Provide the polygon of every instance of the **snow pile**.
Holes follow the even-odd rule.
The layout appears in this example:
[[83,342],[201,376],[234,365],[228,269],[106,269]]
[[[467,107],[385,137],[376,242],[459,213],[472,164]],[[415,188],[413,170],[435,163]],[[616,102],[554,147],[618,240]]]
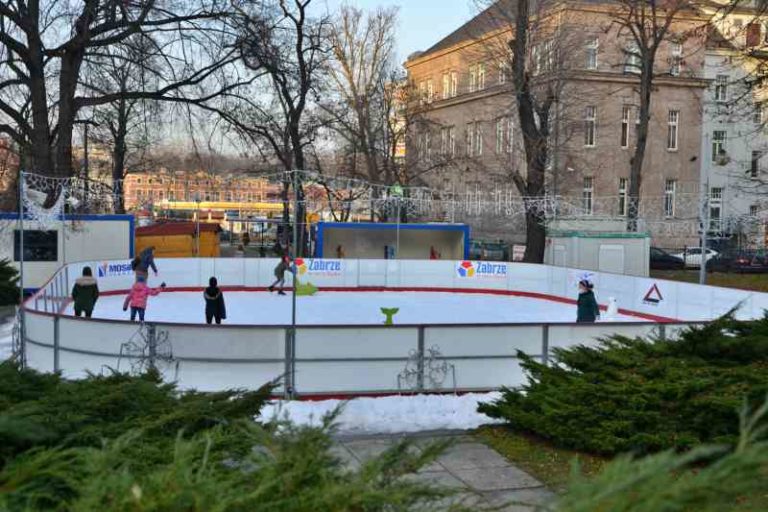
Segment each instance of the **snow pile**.
[[8,322],[0,324],[0,361],[3,361],[12,355],[12,336],[14,321],[12,320]]
[[356,398],[346,402],[338,400],[310,401],[276,401],[269,404],[263,409],[260,419],[266,421],[274,418],[289,419],[295,424],[304,425],[319,425],[323,416],[342,404],[343,410],[337,421],[340,433],[397,433],[439,430],[461,430],[472,429],[484,424],[500,422],[477,412],[478,403],[498,399],[502,394],[495,392],[482,394],[442,395],[393,396],[373,398]]

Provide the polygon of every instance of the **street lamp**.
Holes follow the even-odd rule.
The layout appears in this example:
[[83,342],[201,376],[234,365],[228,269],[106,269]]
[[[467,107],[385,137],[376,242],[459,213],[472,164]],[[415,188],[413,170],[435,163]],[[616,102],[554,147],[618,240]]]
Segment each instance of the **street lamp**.
[[199,193],[195,193],[194,200],[196,204],[196,211],[195,216],[196,222],[195,251],[196,257],[199,257],[200,249],[200,208],[201,198]]

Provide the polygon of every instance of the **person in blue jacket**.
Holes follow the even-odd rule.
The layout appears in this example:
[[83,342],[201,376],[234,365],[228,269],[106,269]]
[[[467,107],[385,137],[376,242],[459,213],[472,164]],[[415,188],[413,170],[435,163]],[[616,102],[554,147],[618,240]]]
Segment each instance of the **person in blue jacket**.
[[146,282],[148,279],[149,269],[151,268],[156,276],[159,274],[154,260],[154,256],[155,246],[149,246],[142,251],[132,262],[132,266],[137,278],[140,276],[144,277]]

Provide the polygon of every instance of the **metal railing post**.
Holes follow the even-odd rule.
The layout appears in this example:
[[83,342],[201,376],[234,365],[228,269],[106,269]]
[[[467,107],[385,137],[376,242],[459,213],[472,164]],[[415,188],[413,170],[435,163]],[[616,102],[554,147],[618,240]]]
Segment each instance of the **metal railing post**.
[[292,339],[293,337],[293,329],[288,327],[285,332],[284,379],[284,399],[291,399],[293,395],[293,384],[295,360],[292,349],[293,345]]
[[418,367],[417,380],[417,390],[424,390],[424,377],[425,367],[424,363],[425,347],[425,330],[424,326],[418,326],[417,357],[418,355],[417,363]]
[[156,326],[153,324],[147,324],[148,334],[148,358],[149,368],[156,369],[157,342],[156,331]]
[[60,317],[54,315],[53,332],[53,371],[57,373],[60,371],[60,325],[59,327]]
[[542,362],[545,366],[549,364],[549,340],[550,328],[549,324],[542,324]]

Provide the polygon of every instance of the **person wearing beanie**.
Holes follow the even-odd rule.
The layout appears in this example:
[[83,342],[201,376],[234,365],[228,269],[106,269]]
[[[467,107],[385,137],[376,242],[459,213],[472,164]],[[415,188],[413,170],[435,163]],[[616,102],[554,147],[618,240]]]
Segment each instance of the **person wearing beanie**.
[[216,277],[211,277],[209,280],[209,285],[204,292],[206,323],[210,325],[215,318],[216,324],[221,324],[222,320],[226,318],[226,309],[223,294],[218,285]]
[[600,310],[593,291],[593,285],[588,279],[584,279],[579,282],[579,294],[577,302],[577,323],[594,323],[600,316]]
[[91,267],[85,266],[82,271],[82,277],[77,278],[72,290],[71,295],[74,302],[74,308],[75,316],[80,317],[84,314],[86,318],[90,318],[99,296],[99,291],[96,279],[93,277]]

